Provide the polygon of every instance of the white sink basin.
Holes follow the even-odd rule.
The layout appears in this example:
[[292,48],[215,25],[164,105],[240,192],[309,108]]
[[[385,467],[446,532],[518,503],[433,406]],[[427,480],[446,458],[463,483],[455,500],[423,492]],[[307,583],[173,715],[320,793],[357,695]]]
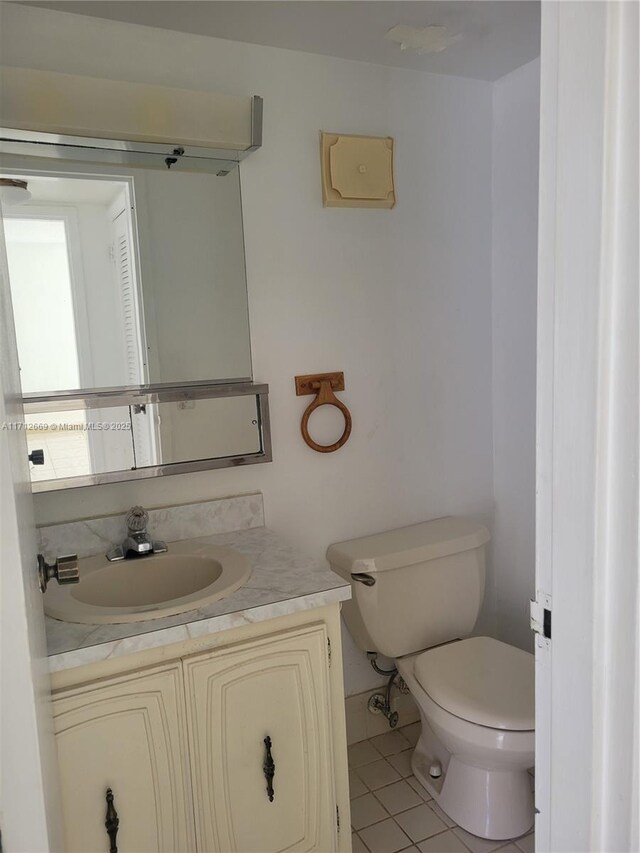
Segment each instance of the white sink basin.
[[176,614],[203,607],[230,594],[246,582],[252,571],[247,558],[233,549],[211,544],[186,542],[169,543],[168,552],[111,563],[103,555],[79,560],[80,583],[66,586],[51,585],[45,595],[44,608],[47,615],[69,622],[93,624],[113,624],[147,620]]

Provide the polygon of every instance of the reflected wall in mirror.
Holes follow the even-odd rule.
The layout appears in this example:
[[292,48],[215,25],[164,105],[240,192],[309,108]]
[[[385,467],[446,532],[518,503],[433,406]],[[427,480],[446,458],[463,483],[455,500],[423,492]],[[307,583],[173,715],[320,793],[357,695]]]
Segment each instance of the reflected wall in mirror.
[[223,175],[192,173],[179,170],[65,162],[45,162],[32,157],[3,155],[1,177],[26,181],[29,197],[17,204],[3,204],[3,218],[24,393],[54,393],[59,391],[167,383],[247,380],[252,378],[239,173],[237,167]]
[[219,399],[193,400],[182,402],[157,403],[158,443],[160,451],[158,461],[146,464],[160,464],[184,462],[194,460],[259,453],[261,446],[255,397],[242,397]]

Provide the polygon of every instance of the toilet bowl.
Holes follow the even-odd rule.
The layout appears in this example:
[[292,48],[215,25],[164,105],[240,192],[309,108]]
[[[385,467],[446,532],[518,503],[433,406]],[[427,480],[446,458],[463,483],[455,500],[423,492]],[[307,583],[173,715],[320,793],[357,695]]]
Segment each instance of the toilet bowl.
[[534,658],[529,653],[488,637],[471,637],[483,599],[485,575],[485,546],[489,539],[487,528],[469,519],[447,517],[329,546],[327,557],[333,569],[352,583],[352,599],[343,606],[344,619],[359,649],[393,658],[418,707],[423,728],[412,758],[412,770],[445,813],[473,835],[499,840],[515,837],[528,831],[534,823],[534,807],[528,770],[534,763]]
[[[522,835],[533,826],[534,807],[529,770],[534,760],[534,738],[533,655],[486,637],[478,637],[449,644],[397,660],[397,666],[420,710],[422,732],[412,757],[412,768],[415,775],[445,812],[460,826],[475,835],[493,839],[506,839]],[[429,773],[434,764],[443,771],[435,780]]]

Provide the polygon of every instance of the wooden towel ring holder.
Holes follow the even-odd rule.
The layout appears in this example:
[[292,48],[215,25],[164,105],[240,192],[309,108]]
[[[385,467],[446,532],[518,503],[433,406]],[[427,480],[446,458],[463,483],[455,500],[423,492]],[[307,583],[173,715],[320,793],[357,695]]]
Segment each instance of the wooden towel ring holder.
[[[316,395],[302,416],[301,427],[302,436],[307,445],[317,452],[324,453],[334,452],[343,446],[350,437],[352,426],[352,420],[350,412],[344,403],[336,397],[334,391],[344,391],[344,374],[340,372],[332,373],[299,376],[295,376],[297,396],[308,395]],[[308,429],[309,420],[314,411],[324,405],[332,405],[341,411],[345,420],[345,428],[340,438],[331,445],[320,445],[311,438]]]

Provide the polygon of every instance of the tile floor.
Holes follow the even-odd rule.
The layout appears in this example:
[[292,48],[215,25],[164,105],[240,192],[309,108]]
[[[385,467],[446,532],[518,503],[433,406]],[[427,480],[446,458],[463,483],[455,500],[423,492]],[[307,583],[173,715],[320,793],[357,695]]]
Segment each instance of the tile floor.
[[411,773],[410,760],[412,750],[419,736],[420,723],[407,726],[349,746],[349,769],[352,825],[352,844],[354,853],[393,853],[415,851],[423,853],[489,853],[499,850],[503,853],[534,853],[534,833],[509,841],[489,841],[472,835],[460,828],[439,808],[430,795]]

